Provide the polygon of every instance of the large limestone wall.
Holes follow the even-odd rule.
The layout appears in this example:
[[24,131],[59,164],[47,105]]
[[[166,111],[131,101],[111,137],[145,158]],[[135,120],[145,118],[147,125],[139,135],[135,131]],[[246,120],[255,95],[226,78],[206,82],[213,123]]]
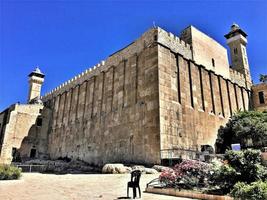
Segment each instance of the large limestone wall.
[[[24,105],[15,104],[8,112],[8,119],[3,132],[2,139],[0,159],[0,163],[4,163],[9,164],[12,160],[12,148],[16,148],[19,149],[23,140],[27,135],[28,137],[29,132],[32,127],[36,122],[36,120],[40,113],[39,113],[41,108],[42,110],[43,106],[41,105],[32,105],[28,104]],[[28,152],[28,156],[29,154],[31,152]]]
[[[213,71],[216,73],[221,75],[226,78],[229,78],[229,64],[227,55],[227,51],[225,48],[212,38],[198,30],[198,29],[192,26],[190,26],[181,32],[181,38],[187,42],[188,43],[192,45],[193,55],[193,60],[198,64],[200,64],[204,66],[209,70]],[[212,59],[214,61],[214,65],[213,67]]]
[[244,74],[241,73],[231,68],[229,68],[230,76],[230,80],[235,83],[239,85],[250,89],[251,88],[251,84],[248,83],[249,80],[246,80]]
[[[214,146],[218,130],[221,125],[225,125],[231,115],[238,110],[247,110],[249,106],[249,91],[242,87],[221,76],[216,74],[212,71],[185,58],[178,53],[166,47],[159,45],[159,88],[160,110],[160,125],[161,147],[162,158],[172,157],[187,156],[190,150],[200,151],[202,145],[209,145]],[[169,149],[177,149],[171,156]],[[188,151],[182,151],[184,149]]]
[[190,46],[171,33],[169,33],[160,28],[153,28],[143,34],[140,38],[121,50],[113,54],[104,61],[61,85],[54,90],[48,93],[42,98],[46,106],[52,107],[51,131],[49,131],[49,137],[48,152],[52,158],[66,157],[78,158],[94,164],[102,164],[108,162],[125,162],[156,163],[160,162],[159,108],[158,85],[158,49],[157,44],[161,44],[169,47],[182,54],[188,59],[192,59],[192,52]]
[[231,115],[239,109],[248,109],[249,101],[248,102],[249,91],[228,79],[201,65],[195,64],[191,46],[179,38],[159,28],[155,28],[148,31],[127,47],[113,54],[104,61],[61,85],[47,94],[42,98],[46,107],[51,107],[52,111],[48,134],[48,153],[52,159],[63,157],[79,158],[90,163],[101,165],[107,162],[124,162],[159,163],[163,155],[164,150],[177,148],[191,150],[200,150],[201,145],[214,145],[218,128],[226,123]]
[[90,163],[101,165],[108,162],[160,163],[160,157],[159,151],[160,147],[159,140],[158,81],[158,68],[157,46],[154,40],[157,33],[157,29],[152,29],[148,34],[126,48],[109,57],[106,62],[87,74],[86,73],[74,80],[69,84],[49,94],[43,98],[46,106],[51,106],[53,110],[52,115],[51,131],[49,133],[48,153],[52,159],[66,156],[72,158],[81,159]]
[[23,139],[21,143],[21,145],[18,151],[22,160],[23,161],[29,159],[31,150],[35,148],[36,152],[35,158],[45,159],[49,158],[48,153],[47,155],[48,147],[48,132],[49,126],[51,122],[51,109],[50,109],[46,107],[42,107],[44,108],[40,110],[40,115],[38,116],[38,120],[41,120],[41,124],[38,124],[36,118],[36,123],[32,125],[28,132],[28,133]]
[[2,147],[4,139],[5,134],[5,130],[8,123],[9,123],[9,120],[10,112],[16,107],[13,105],[11,106],[0,113],[0,154],[1,156]]

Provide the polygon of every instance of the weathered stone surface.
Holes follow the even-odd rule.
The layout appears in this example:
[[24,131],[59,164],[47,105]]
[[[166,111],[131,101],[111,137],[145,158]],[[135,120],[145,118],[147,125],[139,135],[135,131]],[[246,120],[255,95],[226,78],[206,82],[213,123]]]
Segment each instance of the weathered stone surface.
[[[229,78],[229,64],[227,54],[227,50],[220,44],[216,41],[193,26],[190,26],[181,32],[181,39],[183,40],[192,46],[193,52],[193,56],[196,63],[204,66],[209,70],[215,71],[215,73],[219,74],[226,78]],[[212,63],[212,58],[214,61],[214,63]]]
[[[12,160],[12,153],[14,156],[14,150],[20,148],[23,140],[27,140],[29,135],[34,132],[34,136],[39,138],[38,140],[43,143],[32,143],[24,147],[27,149],[27,157],[29,156],[32,148],[36,149],[38,146],[38,153],[41,158],[47,151],[46,147],[47,145],[46,137],[41,136],[41,132],[36,133],[36,121],[38,117],[41,114],[39,109],[43,109],[43,105],[35,104],[15,104],[1,113],[0,114],[0,163],[7,163],[9,164]],[[23,156],[23,152],[21,152],[21,156]],[[47,137],[47,132],[45,134]]]

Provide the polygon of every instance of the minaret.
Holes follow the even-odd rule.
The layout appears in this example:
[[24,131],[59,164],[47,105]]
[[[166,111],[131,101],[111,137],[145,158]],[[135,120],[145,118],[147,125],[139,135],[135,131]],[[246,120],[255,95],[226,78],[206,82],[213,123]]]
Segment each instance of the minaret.
[[231,29],[229,33],[225,35],[226,40],[227,38],[227,43],[230,48],[231,56],[232,68],[237,71],[243,74],[244,74],[246,81],[247,87],[251,87],[251,80],[250,71],[247,54],[246,48],[247,42],[247,38],[246,40],[247,35],[238,25],[234,23],[231,27]]
[[37,68],[28,75],[29,79],[29,90],[28,99],[28,103],[32,102],[30,101],[36,98],[38,99],[40,97],[41,89],[42,83],[43,85],[45,75],[42,73],[38,67],[35,67]]

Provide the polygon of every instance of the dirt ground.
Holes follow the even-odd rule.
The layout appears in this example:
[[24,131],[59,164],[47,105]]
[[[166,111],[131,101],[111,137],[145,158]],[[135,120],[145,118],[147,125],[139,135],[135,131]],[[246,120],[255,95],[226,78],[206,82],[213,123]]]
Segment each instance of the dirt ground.
[[[127,196],[127,183],[130,178],[130,174],[120,174],[116,175],[106,174],[81,174],[75,175],[71,174],[63,175],[46,174],[34,173],[23,173],[21,180],[0,181],[0,200],[109,200],[122,199]],[[162,195],[151,194],[142,192],[142,199],[151,200],[190,200],[186,198],[181,198]],[[141,176],[140,184],[141,188],[143,192],[147,183],[159,175],[148,175],[146,174]],[[130,195],[132,195],[132,190],[130,190]]]

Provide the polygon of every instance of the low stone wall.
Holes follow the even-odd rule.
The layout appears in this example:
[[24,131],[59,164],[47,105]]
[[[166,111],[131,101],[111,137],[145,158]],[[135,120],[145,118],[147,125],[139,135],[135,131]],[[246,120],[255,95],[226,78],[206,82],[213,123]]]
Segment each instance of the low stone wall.
[[167,195],[181,197],[197,199],[210,200],[233,200],[233,198],[228,196],[213,195],[200,193],[195,191],[180,190],[172,188],[159,188],[147,187],[145,191],[149,193],[151,193]]

